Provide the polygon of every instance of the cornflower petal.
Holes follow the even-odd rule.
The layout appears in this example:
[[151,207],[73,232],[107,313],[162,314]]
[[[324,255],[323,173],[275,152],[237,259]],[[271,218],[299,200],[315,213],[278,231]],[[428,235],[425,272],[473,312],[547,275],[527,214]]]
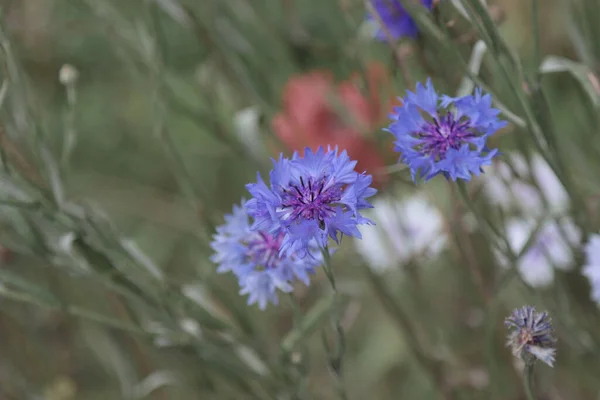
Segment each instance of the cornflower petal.
[[[410,15],[405,9],[399,0],[371,0],[371,4],[378,15],[378,18],[371,14],[367,14],[367,20],[376,21],[379,23],[379,19],[385,25],[385,29],[391,35],[393,39],[398,39],[404,37],[408,37],[415,38],[418,33],[418,27]],[[384,41],[388,39],[384,30],[380,26],[375,35],[377,39]],[[433,0],[421,0],[422,5],[431,10],[433,4]]]
[[[248,209],[251,216],[256,219],[252,229],[259,227],[269,232],[282,232],[283,236],[280,251],[281,256],[295,255],[303,257],[311,253],[310,248],[313,243],[322,248],[326,247],[328,235],[338,241],[341,235],[360,236],[357,226],[369,222],[360,215],[360,210],[372,207],[367,199],[375,194],[376,190],[370,187],[372,180],[370,175],[361,174],[355,171],[356,162],[350,159],[346,151],[338,152],[337,148],[325,150],[322,146],[314,152],[306,147],[303,158],[296,152],[290,161],[282,156],[270,174],[271,178],[270,187],[262,186],[260,182],[246,186],[254,197],[248,201]],[[260,190],[256,190],[256,185],[260,185]],[[274,213],[264,211],[274,209]],[[265,194],[265,188],[271,193]]]
[[454,181],[458,179],[470,180],[473,175],[478,175],[483,171],[482,167],[491,164],[491,159],[499,154],[498,149],[489,149],[486,144],[487,138],[506,125],[506,122],[498,119],[499,110],[491,108],[491,96],[482,94],[481,90],[477,89],[474,94],[461,97],[440,96],[436,92],[430,80],[424,85],[418,83],[415,92],[407,91],[406,97],[402,99],[403,107],[396,109],[396,113],[390,116],[392,122],[386,130],[396,136],[395,147],[400,154],[400,160],[409,166],[414,182],[419,178],[428,180],[440,174]]
[[[277,291],[289,292],[293,290],[292,283],[297,279],[307,285],[310,283],[309,275],[315,273],[315,268],[322,264],[322,257],[315,240],[308,240],[302,248],[302,256],[291,251],[285,253],[281,252],[285,235],[279,227],[275,234],[269,229],[262,229],[266,223],[252,224],[248,214],[248,207],[235,205],[232,214],[225,216],[225,223],[218,227],[211,244],[214,252],[210,259],[218,265],[217,273],[232,272],[238,279],[241,295],[248,295],[248,305],[257,304],[261,310],[265,309],[268,303],[278,304]],[[264,192],[264,187],[257,183],[257,192],[264,198],[272,197]],[[261,210],[265,208],[261,203],[243,201],[242,204],[250,204],[256,206],[253,210]],[[272,217],[264,217],[266,221]],[[310,253],[310,257],[305,256]]]

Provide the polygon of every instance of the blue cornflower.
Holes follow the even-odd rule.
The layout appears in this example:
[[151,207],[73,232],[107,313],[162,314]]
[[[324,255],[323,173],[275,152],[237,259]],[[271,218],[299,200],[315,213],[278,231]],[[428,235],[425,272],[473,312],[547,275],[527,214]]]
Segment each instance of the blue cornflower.
[[217,228],[217,232],[214,236],[211,245],[215,252],[210,259],[218,265],[217,273],[233,272],[238,279],[241,288],[240,294],[249,295],[248,304],[258,303],[260,309],[264,309],[269,301],[274,304],[278,304],[277,289],[286,292],[292,292],[292,282],[297,279],[308,285],[309,281],[309,276],[322,261],[319,250],[314,242],[309,244],[309,250],[313,257],[301,258],[293,254],[280,254],[280,249],[284,234],[279,232],[275,234],[260,230],[251,230],[250,218],[242,202],[242,206],[234,206],[232,214],[225,216],[225,223]]
[[482,166],[491,164],[491,159],[499,153],[497,149],[490,150],[486,145],[486,139],[507,123],[497,118],[500,111],[491,107],[491,95],[482,95],[481,89],[477,89],[475,94],[456,98],[438,95],[429,79],[425,87],[418,82],[415,93],[408,91],[401,107],[396,107],[390,117],[393,121],[387,130],[396,137],[396,149],[401,155],[400,160],[410,167],[413,180],[420,176],[427,180],[441,173],[448,179],[459,179],[470,180],[472,174],[479,175],[482,170]]
[[274,167],[270,174],[270,188],[265,184],[258,173],[258,183],[246,185],[253,198],[245,203],[250,215],[256,219],[251,229],[264,231],[277,235],[284,234],[281,246],[281,254],[297,254],[303,257],[307,255],[310,243],[314,241],[321,248],[326,248],[328,235],[338,243],[342,235],[362,237],[356,225],[373,223],[361,215],[359,210],[372,207],[366,199],[376,193],[375,189],[370,187],[372,179],[370,175],[360,174],[354,171],[356,161],[351,161],[345,150],[339,154],[337,148],[326,151],[321,147],[315,152],[306,147],[303,158],[296,152],[290,160],[281,155],[278,161],[273,160]]
[[513,355],[520,358],[527,364],[532,364],[538,359],[552,367],[555,359],[555,346],[556,340],[553,334],[553,330],[550,317],[547,312],[537,313],[534,307],[529,306],[525,306],[513,311],[510,317],[505,319],[505,326],[511,330],[508,336],[508,340],[507,345],[512,348]]
[[[385,30],[391,35],[393,39],[398,39],[404,37],[408,37],[415,38],[418,33],[418,27],[410,15],[402,5],[399,0],[371,0],[372,7],[376,11],[377,16],[370,13],[367,15],[367,19],[379,23],[379,19],[385,26]],[[380,40],[387,40],[388,38],[384,30],[380,26],[374,36]],[[421,2],[427,9],[431,10],[433,2],[433,0],[421,0]]]

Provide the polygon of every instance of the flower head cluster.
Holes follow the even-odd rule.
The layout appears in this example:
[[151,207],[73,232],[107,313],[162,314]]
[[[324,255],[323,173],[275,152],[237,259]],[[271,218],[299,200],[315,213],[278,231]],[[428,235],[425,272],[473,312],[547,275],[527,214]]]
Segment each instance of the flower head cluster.
[[314,242],[309,244],[307,251],[311,252],[312,257],[301,258],[293,254],[280,254],[280,249],[284,233],[272,233],[262,230],[251,230],[250,221],[247,211],[243,206],[234,206],[232,214],[226,216],[224,224],[217,228],[217,232],[214,236],[211,245],[215,252],[210,259],[218,265],[217,273],[233,272],[238,279],[241,289],[240,294],[249,295],[248,304],[258,303],[260,309],[264,309],[269,301],[277,305],[277,289],[289,293],[292,289],[292,282],[297,279],[308,285],[309,281],[309,276],[321,262],[320,253]]
[[513,311],[510,317],[505,319],[505,325],[510,331],[508,337],[507,345],[512,348],[513,355],[521,359],[528,364],[532,364],[538,359],[552,367],[555,360],[555,347],[556,340],[553,335],[553,330],[550,318],[546,312],[537,313],[534,307],[529,306],[525,306]]
[[[377,13],[377,17],[371,13],[367,15],[367,20],[372,20],[383,23],[384,27],[379,27],[375,35],[378,40],[388,40],[386,30],[393,39],[398,39],[404,37],[408,37],[415,38],[418,33],[418,27],[410,15],[402,5],[401,0],[371,0],[372,8]],[[433,0],[421,0],[421,2],[427,9],[431,10],[433,4]]]
[[443,230],[444,226],[443,218],[438,209],[434,206],[422,195],[416,195],[401,201],[391,198],[378,198],[373,201],[374,210],[368,210],[368,216],[374,220],[377,226],[364,227],[362,240],[355,240],[355,245],[357,250],[369,264],[371,268],[383,272],[387,270],[404,264],[418,257],[431,257],[436,255],[444,248],[447,238]]
[[371,176],[354,172],[356,161],[351,161],[346,152],[338,153],[337,149],[326,151],[321,147],[315,152],[306,147],[303,158],[296,152],[291,159],[281,156],[270,173],[270,187],[265,184],[259,174],[257,183],[246,185],[253,197],[245,204],[250,214],[255,220],[251,229],[266,232],[272,235],[281,235],[281,245],[280,254],[288,256],[295,254],[304,258],[309,252],[310,244],[314,242],[321,248],[326,248],[328,236],[338,242],[342,235],[361,237],[357,225],[372,223],[360,214],[360,210],[372,207],[366,199],[377,192],[371,186]]
[[426,85],[418,84],[415,92],[407,92],[407,96],[403,99],[403,106],[395,108],[395,113],[389,116],[393,121],[387,130],[395,136],[396,149],[401,155],[401,160],[410,167],[413,180],[420,176],[427,180],[441,173],[448,179],[457,179],[470,180],[472,174],[479,175],[482,170],[482,166],[491,164],[491,159],[498,153],[497,149],[490,150],[486,145],[487,138],[506,125],[506,122],[498,119],[499,110],[491,108],[491,95],[483,95],[479,88],[474,94],[456,98],[438,95],[429,79]]
[[592,288],[592,299],[600,305],[600,234],[595,234],[590,236],[589,240],[585,247],[586,263],[583,269],[583,273],[588,279]]
[[[532,219],[511,218],[507,220],[505,232],[512,250],[516,254],[523,253],[517,262],[517,267],[522,278],[525,282],[533,287],[542,287],[550,285],[554,279],[554,269],[567,269],[572,266],[574,258],[572,247],[579,245],[581,238],[581,232],[571,220],[565,217],[558,221],[548,220],[540,223]],[[497,257],[501,265],[508,266],[508,261],[498,252]],[[532,234],[536,235],[531,239]]]

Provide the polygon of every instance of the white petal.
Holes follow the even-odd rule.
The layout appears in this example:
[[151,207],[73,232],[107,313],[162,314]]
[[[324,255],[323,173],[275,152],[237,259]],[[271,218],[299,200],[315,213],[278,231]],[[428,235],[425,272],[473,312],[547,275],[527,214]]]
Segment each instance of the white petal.
[[533,287],[547,287],[554,281],[554,269],[551,263],[545,257],[530,257],[524,256],[519,263],[519,270],[523,280],[529,285]]
[[506,232],[508,240],[513,251],[517,253],[521,251],[529,238],[535,227],[534,220],[513,218],[507,221],[506,228]]
[[538,190],[533,186],[522,181],[516,180],[510,184],[510,190],[513,195],[518,206],[529,215],[540,215],[544,208],[542,198]]
[[356,249],[361,256],[366,260],[370,267],[380,272],[382,272],[390,268],[393,262],[389,249],[385,246],[384,241],[380,234],[380,228],[375,225],[368,225],[361,228],[362,239],[354,239]]
[[566,210],[569,205],[569,197],[567,193],[554,172],[543,158],[538,153],[532,157],[532,167],[533,175],[553,211],[559,211]]
[[591,235],[589,240],[585,247],[585,251],[587,260],[586,259],[587,264],[600,265],[600,235],[596,234]]
[[537,358],[545,363],[552,368],[555,360],[555,349],[551,348],[544,348],[536,346],[529,345],[527,350]]
[[509,154],[509,159],[512,166],[517,173],[523,176],[529,176],[529,167],[526,160],[524,156],[520,153],[512,152],[514,153]]

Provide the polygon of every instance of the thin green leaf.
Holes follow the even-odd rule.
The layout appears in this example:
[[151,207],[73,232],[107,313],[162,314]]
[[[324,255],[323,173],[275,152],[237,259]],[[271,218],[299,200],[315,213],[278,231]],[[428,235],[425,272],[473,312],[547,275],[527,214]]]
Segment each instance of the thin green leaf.
[[320,299],[304,317],[297,327],[288,333],[283,339],[281,343],[281,350],[287,353],[290,352],[303,341],[307,339],[321,324],[322,321],[326,320],[329,315],[334,304],[335,296],[327,296]]
[[5,269],[0,269],[0,281],[3,285],[7,285],[26,293],[33,298],[42,303],[46,302],[51,303],[57,300],[52,294],[45,289],[37,285],[32,283],[21,277]]
[[600,107],[600,83],[598,77],[585,65],[563,57],[555,56],[549,56],[545,58],[540,67],[540,72],[543,74],[558,73],[567,73],[577,80],[585,91],[594,107]]

